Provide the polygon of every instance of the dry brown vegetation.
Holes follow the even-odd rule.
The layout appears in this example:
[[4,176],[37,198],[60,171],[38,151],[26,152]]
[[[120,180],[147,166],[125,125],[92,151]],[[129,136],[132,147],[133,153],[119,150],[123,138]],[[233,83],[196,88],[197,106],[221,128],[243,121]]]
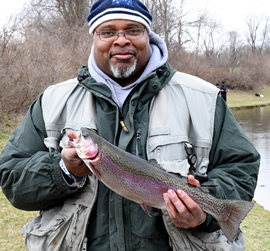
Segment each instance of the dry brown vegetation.
[[[0,112],[12,112],[25,111],[33,101],[47,86],[76,76],[78,68],[87,62],[91,46],[91,40],[86,22],[86,17],[90,6],[93,1],[81,0],[72,1],[68,0],[32,0],[28,7],[23,10],[20,14],[10,20],[0,32]],[[242,39],[239,33],[235,31],[222,35],[222,27],[208,17],[206,12],[187,9],[184,0],[175,1],[171,0],[145,0],[144,2],[149,6],[154,17],[153,31],[159,34],[166,41],[169,51],[169,60],[176,69],[198,76],[214,84],[225,80],[228,88],[233,89],[251,90],[270,84],[270,46],[269,39],[270,35],[269,18],[265,17],[247,17],[247,28],[245,39]]]

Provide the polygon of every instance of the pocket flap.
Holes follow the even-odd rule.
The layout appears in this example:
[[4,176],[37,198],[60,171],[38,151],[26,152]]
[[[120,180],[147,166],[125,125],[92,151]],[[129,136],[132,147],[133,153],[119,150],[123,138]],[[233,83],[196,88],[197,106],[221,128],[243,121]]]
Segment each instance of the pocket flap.
[[157,136],[151,137],[148,139],[148,143],[149,151],[153,151],[156,148],[160,146],[170,145],[171,144],[180,144],[188,141],[188,137],[183,135],[161,135]]

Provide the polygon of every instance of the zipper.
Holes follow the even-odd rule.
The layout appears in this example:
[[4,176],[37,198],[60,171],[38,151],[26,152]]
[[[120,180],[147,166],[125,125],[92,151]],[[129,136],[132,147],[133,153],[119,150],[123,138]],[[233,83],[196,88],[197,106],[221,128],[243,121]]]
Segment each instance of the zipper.
[[88,240],[86,236],[83,241],[82,250],[83,251],[87,251],[87,242]]
[[142,154],[140,143],[141,137],[141,133],[138,131],[136,134],[136,156],[138,156]]

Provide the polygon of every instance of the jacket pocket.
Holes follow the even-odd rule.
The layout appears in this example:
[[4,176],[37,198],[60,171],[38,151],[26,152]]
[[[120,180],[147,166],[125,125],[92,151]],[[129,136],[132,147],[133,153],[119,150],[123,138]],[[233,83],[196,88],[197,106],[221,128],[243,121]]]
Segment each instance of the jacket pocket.
[[41,211],[39,216],[35,218],[24,226],[21,230],[21,234],[25,234],[26,240],[25,238],[25,243],[27,250],[32,251],[40,250],[41,251],[56,251],[65,250],[66,246],[64,242],[68,230],[69,230],[73,215],[73,212],[60,210],[61,208],[57,207],[49,210]]
[[184,143],[188,141],[188,137],[183,135],[171,135],[168,128],[160,128],[153,130],[149,136],[147,144],[147,149],[148,159],[155,159],[160,165],[163,168],[169,172],[180,174],[185,177],[188,174],[189,166],[187,159],[186,154],[184,147]]

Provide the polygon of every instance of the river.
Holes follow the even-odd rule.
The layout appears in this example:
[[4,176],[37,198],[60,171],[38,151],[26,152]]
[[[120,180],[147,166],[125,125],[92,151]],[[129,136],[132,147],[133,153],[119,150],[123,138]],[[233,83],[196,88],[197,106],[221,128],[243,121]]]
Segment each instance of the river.
[[233,110],[232,112],[237,120],[244,130],[257,149],[261,156],[261,163],[259,173],[257,186],[255,192],[254,200],[259,204],[263,206],[265,209],[270,211],[270,196],[269,198],[270,190],[270,135],[270,106],[266,106],[264,107],[259,107],[248,109]]

